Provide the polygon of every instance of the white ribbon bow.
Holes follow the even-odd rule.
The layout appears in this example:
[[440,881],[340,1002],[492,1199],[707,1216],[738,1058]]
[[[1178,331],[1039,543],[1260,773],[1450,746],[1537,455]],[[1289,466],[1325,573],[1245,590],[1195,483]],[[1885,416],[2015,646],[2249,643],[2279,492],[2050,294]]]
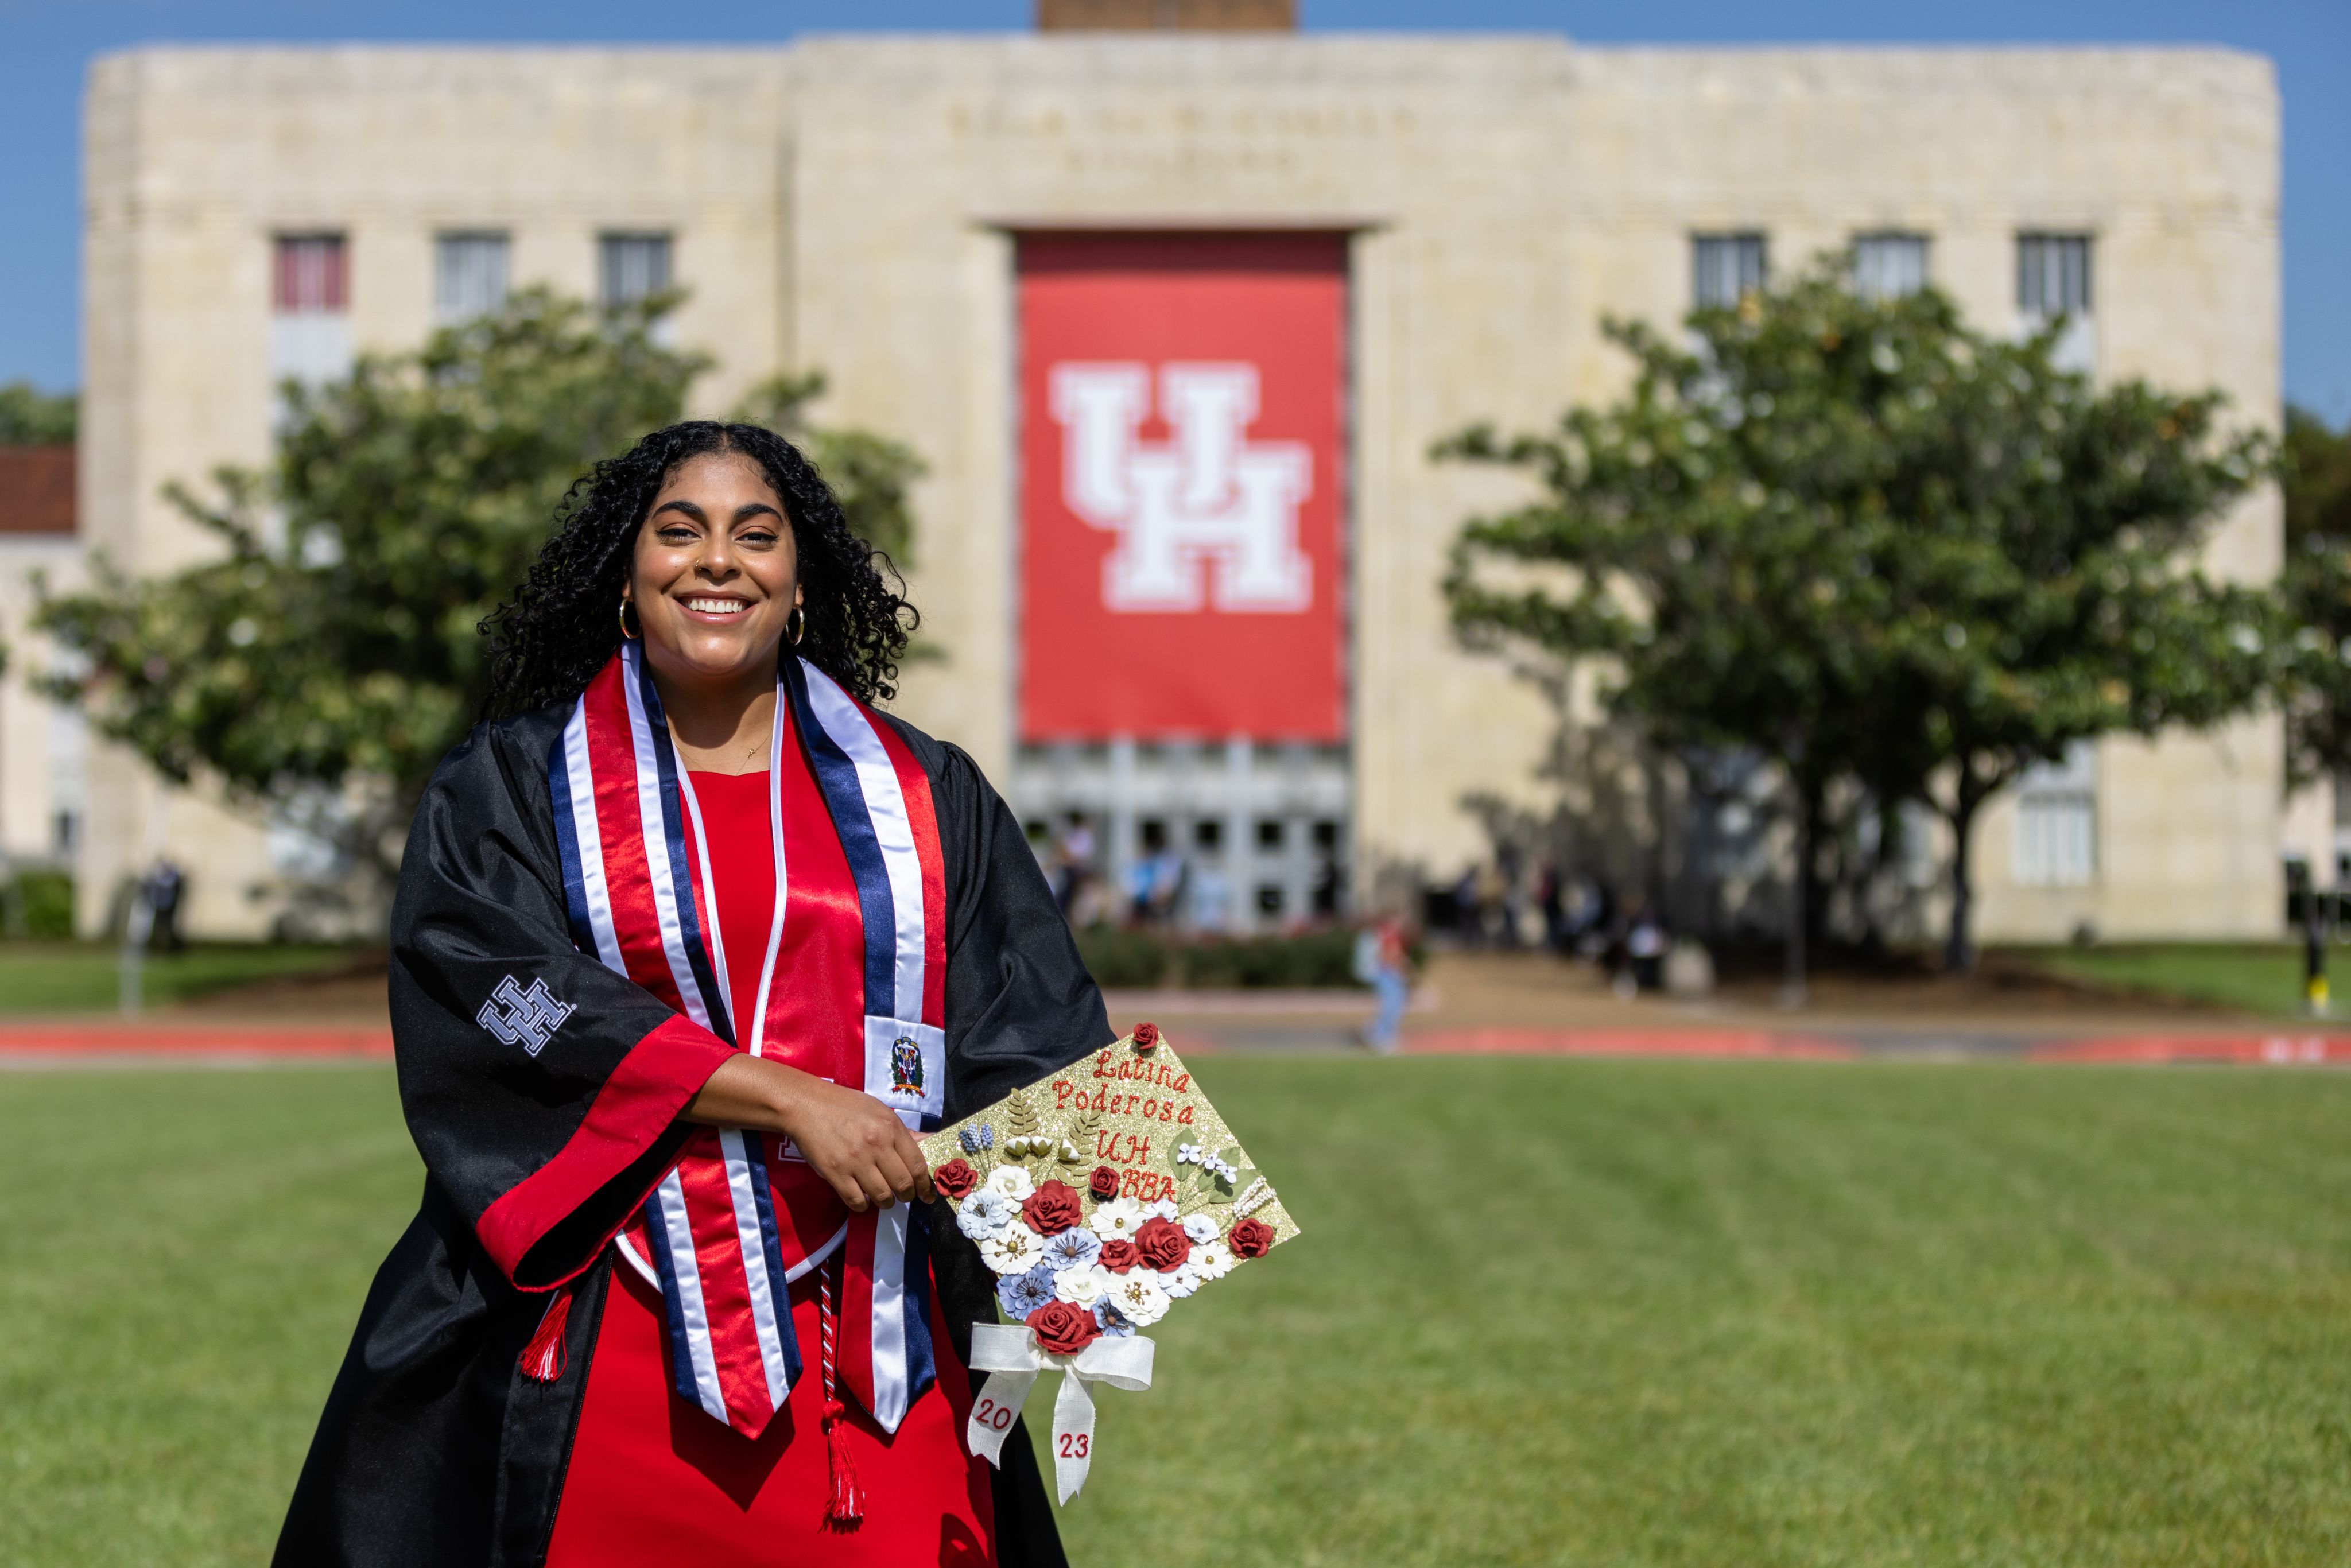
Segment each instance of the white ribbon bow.
[[1095,1339],[1074,1357],[1044,1352],[1026,1325],[975,1324],[972,1331],[970,1368],[991,1374],[975,1400],[967,1424],[968,1448],[1000,1468],[1000,1449],[1040,1372],[1055,1369],[1064,1374],[1055,1403],[1052,1444],[1060,1502],[1065,1503],[1082,1488],[1089,1466],[1096,1408],[1086,1385],[1094,1382],[1138,1393],[1150,1387],[1155,1343],[1144,1336]]

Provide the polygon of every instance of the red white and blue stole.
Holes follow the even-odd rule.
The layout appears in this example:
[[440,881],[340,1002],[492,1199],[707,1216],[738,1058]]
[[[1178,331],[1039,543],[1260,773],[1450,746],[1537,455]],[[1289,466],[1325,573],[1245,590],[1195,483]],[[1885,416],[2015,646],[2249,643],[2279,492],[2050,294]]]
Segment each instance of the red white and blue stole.
[[[649,1260],[622,1238],[622,1254],[659,1285],[665,1305],[678,1395],[754,1438],[783,1406],[801,1364],[789,1317],[789,1284],[843,1250],[839,1376],[883,1428],[893,1432],[935,1376],[928,1319],[927,1222],[920,1205],[853,1215],[790,1154],[759,1134],[698,1129],[644,1206]],[[588,686],[549,758],[549,775],[574,942],[716,1035],[756,1053],[763,1051],[789,888],[780,795],[782,714],[769,756],[769,822],[777,894],[757,997],[758,1026],[737,1030],[700,816],[638,643],[627,643]],[[856,882],[863,934],[863,1039],[794,1045],[799,1065],[873,1093],[918,1132],[940,1126],[944,1110],[945,881],[929,779],[897,733],[820,670],[789,658],[778,688]],[[770,1155],[790,1161],[773,1174],[801,1176],[771,1184]]]

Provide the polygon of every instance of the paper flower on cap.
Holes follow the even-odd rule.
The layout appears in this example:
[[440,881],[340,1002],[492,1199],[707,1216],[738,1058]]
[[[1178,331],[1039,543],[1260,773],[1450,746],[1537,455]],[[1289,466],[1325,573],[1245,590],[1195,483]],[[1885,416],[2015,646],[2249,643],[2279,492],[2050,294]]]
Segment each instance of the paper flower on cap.
[[1092,1264],[1058,1270],[1053,1278],[1053,1293],[1059,1300],[1089,1309],[1105,1297],[1112,1277]]
[[1187,1297],[1196,1291],[1200,1282],[1200,1276],[1195,1266],[1188,1261],[1174,1270],[1161,1271],[1157,1276],[1157,1282],[1161,1290],[1172,1299],[1180,1299]]
[[985,1189],[1002,1197],[1017,1207],[1033,1194],[1034,1185],[1031,1176],[1025,1167],[1016,1164],[1003,1164],[995,1167],[986,1178]]
[[1140,1204],[1131,1197],[1122,1197],[1099,1206],[1092,1218],[1091,1228],[1102,1240],[1133,1239],[1145,1219],[1151,1217]]
[[1092,1265],[1097,1260],[1102,1249],[1102,1241],[1088,1228],[1078,1227],[1061,1232],[1049,1239],[1046,1244],[1046,1260],[1055,1270]]
[[1025,1272],[1003,1277],[998,1282],[998,1292],[1000,1304],[1008,1316],[1019,1322],[1055,1298],[1052,1270],[1047,1265],[1041,1264]]
[[956,1207],[956,1224],[962,1233],[975,1240],[986,1240],[1002,1229],[1018,1216],[1017,1203],[984,1186],[967,1195]]
[[1218,1280],[1231,1272],[1238,1260],[1223,1240],[1213,1240],[1194,1248],[1187,1264],[1204,1281]]
[[992,1125],[987,1123],[979,1123],[964,1128],[958,1135],[958,1143],[967,1154],[976,1155],[993,1146],[994,1139]]
[[1171,1223],[1177,1221],[1180,1211],[1173,1201],[1163,1198],[1144,1207],[1144,1213],[1146,1218],[1156,1218]]
[[1044,1262],[1044,1239],[1025,1225],[1010,1224],[980,1243],[981,1258],[991,1270],[999,1275],[1023,1273]]
[[1184,1218],[1182,1227],[1188,1239],[1196,1245],[1219,1240],[1221,1233],[1216,1222],[1208,1215],[1202,1213]]
[[1171,1301],[1151,1274],[1138,1270],[1119,1280],[1108,1295],[1109,1303],[1121,1318],[1139,1327],[1147,1327],[1165,1315]]

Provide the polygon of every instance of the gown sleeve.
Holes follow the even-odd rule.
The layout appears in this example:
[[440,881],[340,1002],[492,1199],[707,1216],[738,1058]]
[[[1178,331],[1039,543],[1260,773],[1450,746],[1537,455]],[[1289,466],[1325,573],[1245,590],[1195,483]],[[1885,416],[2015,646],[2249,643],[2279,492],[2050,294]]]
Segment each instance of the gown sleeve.
[[391,925],[390,998],[403,1113],[431,1177],[471,1224],[485,1251],[508,1281],[525,1291],[552,1289],[584,1270],[675,1157],[689,1131],[676,1118],[733,1048],[575,946],[569,933],[547,785],[543,725],[482,727],[446,758],[422,800],[405,852]]
[[1091,1053],[1114,1039],[1102,1000],[1037,861],[1008,807],[960,747],[929,741],[937,759],[931,770],[948,893],[945,1032],[949,1070],[945,1119],[956,1120]]

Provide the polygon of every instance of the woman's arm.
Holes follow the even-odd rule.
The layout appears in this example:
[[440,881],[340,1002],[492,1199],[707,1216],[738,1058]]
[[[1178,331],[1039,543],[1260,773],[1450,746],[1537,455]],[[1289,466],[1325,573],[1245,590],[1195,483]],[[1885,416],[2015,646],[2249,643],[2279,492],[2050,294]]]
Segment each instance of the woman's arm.
[[832,1186],[852,1211],[891,1207],[899,1198],[934,1200],[926,1161],[914,1137],[894,1112],[874,1097],[767,1059],[738,1053],[722,1063],[686,1106],[682,1119],[705,1124],[744,1128],[789,1136],[804,1160]]

